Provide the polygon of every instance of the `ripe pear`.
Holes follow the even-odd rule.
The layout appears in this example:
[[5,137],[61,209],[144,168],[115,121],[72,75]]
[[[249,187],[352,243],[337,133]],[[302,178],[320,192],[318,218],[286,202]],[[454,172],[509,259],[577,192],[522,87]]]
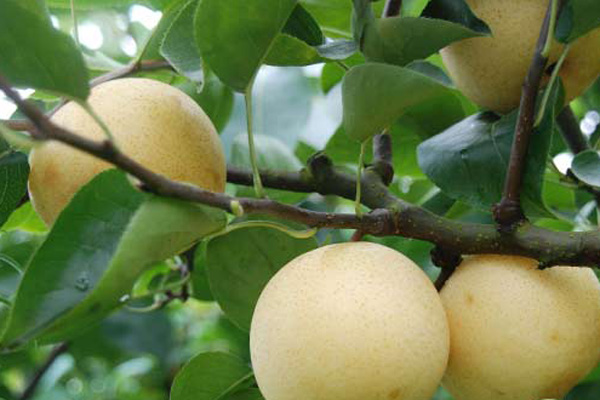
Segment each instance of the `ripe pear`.
[[[548,6],[548,0],[467,0],[468,4],[476,15],[487,23],[492,32],[492,37],[477,37],[454,43],[441,51],[442,58],[457,88],[474,102],[482,107],[501,113],[509,112],[519,105],[522,86],[532,61],[535,47]],[[566,100],[570,101],[584,92],[600,73],[600,29],[596,29],[574,42],[560,71],[566,92]],[[547,83],[552,71],[552,67],[558,60],[563,50],[564,46],[554,41],[543,83]]]
[[446,283],[440,294],[447,313],[451,338],[450,358],[443,384],[457,400],[521,400],[560,399],[598,364],[600,357],[600,284],[591,269],[572,267],[555,267],[540,271],[536,260],[515,256],[481,255],[465,259]]
[[[214,192],[222,192],[225,186],[226,168],[224,152],[218,135],[211,121],[200,107],[185,93],[165,83],[143,78],[125,78],[104,83],[94,88],[88,100],[91,107],[109,127],[120,150],[151,170],[178,181],[187,182]],[[111,167],[108,163],[62,143],[49,141],[34,149],[30,155],[29,191],[33,206],[47,224],[51,225],[78,190],[97,174]],[[74,102],[69,102],[51,117],[54,123],[86,138],[100,141],[106,139],[104,132],[82,107]]]
[[394,250],[381,245],[363,242],[355,242],[325,246],[302,255],[288,263],[270,281],[260,296],[252,320],[250,334],[251,357],[258,385],[266,400],[429,400],[437,389],[447,363],[449,341],[446,317],[438,294],[429,279],[411,260]]

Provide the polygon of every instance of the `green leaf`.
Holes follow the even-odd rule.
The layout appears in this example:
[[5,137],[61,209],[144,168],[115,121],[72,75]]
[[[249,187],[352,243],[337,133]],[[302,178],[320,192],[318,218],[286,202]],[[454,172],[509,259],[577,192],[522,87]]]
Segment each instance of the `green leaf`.
[[[78,10],[96,10],[110,8],[120,8],[132,6],[132,0],[75,0],[75,8]],[[142,4],[161,9],[170,4],[170,0],[136,0],[135,4]],[[49,7],[54,8],[70,9],[71,4],[71,0],[46,0]]]
[[486,34],[460,24],[440,19],[405,17],[396,17],[375,20],[368,24],[365,30],[362,45],[362,50],[369,61],[382,62],[403,66],[414,60],[424,59],[440,50],[453,42]]
[[297,0],[232,0],[225,2],[221,0],[202,0],[198,7],[195,22],[195,30],[196,40],[204,60],[221,80],[235,90],[244,93],[250,85],[273,44],[285,25],[297,4]]
[[191,273],[193,290],[192,294],[194,298],[203,301],[214,301],[214,297],[210,288],[208,280],[206,263],[207,265],[206,254],[208,241],[203,241],[197,248],[194,254],[194,267]]
[[[448,195],[480,209],[488,209],[494,204],[500,201],[513,139],[517,116],[516,112],[499,119],[492,113],[482,113],[471,116],[451,127],[444,132],[425,141],[418,148],[419,165],[425,174]],[[523,205],[527,213],[538,216],[549,216],[541,196],[547,154],[552,134],[552,129],[536,132],[533,136],[524,179],[522,197]]]
[[573,41],[595,29],[600,26],[600,2],[593,0],[567,0],[563,6],[557,23],[556,32],[556,38],[563,43],[568,43]]
[[[297,172],[301,170],[303,166],[291,150],[282,142],[276,138],[264,135],[256,134],[254,138],[256,149],[256,160],[258,167],[262,170],[267,170]],[[231,165],[248,169],[251,168],[247,136],[244,133],[235,137],[231,149],[231,154],[230,161]],[[275,189],[266,189],[267,196],[274,200],[287,203],[297,203],[308,196],[303,193],[296,193],[288,191]],[[235,194],[240,197],[255,197],[255,192],[252,187],[238,186]]]
[[27,157],[25,154],[11,150],[8,145],[4,140],[0,139],[0,225],[4,224],[15,210],[25,195],[27,188],[27,181],[29,173],[29,167]]
[[33,258],[19,287],[8,325],[2,337],[2,347],[14,348],[34,338],[46,342],[63,340],[98,321],[123,304],[124,296],[128,295],[135,281],[145,268],[183,251],[204,236],[222,229],[226,223],[226,217],[222,211],[177,200],[161,198],[135,190],[122,172],[112,170],[101,174],[81,189],[55,223],[45,242]]
[[587,150],[576,155],[572,162],[571,169],[577,178],[589,185],[597,187],[600,187],[600,155],[595,150]]
[[317,46],[323,44],[325,40],[325,38],[318,24],[309,12],[305,8],[298,4],[294,9],[291,15],[283,29],[283,33],[293,36],[312,46]]
[[35,14],[42,19],[48,20],[50,19],[50,15],[47,8],[45,0],[20,0],[19,5],[24,8],[25,8]]
[[321,28],[328,37],[341,38],[352,38],[351,27],[352,1],[348,0],[300,0],[301,5],[306,8],[317,21]]
[[264,59],[265,64],[277,66],[303,66],[323,62],[324,60],[320,55],[316,48],[309,45],[303,41],[293,36],[286,34],[281,34],[276,37],[265,60]]
[[441,19],[460,24],[474,31],[484,34],[492,34],[486,23],[478,18],[472,11],[465,0],[431,0],[424,10],[422,14],[423,17],[430,18]]
[[264,400],[264,398],[261,393],[259,389],[254,388],[250,388],[245,390],[244,390],[234,394],[234,395],[230,396],[227,400]]
[[440,106],[450,104],[457,108],[462,108],[454,90],[447,87],[428,77],[410,69],[385,64],[373,63],[368,63],[352,68],[344,77],[342,90],[343,104],[343,123],[347,134],[351,138],[362,142],[392,125],[397,119],[418,109],[441,110]]
[[267,228],[247,228],[233,231],[225,235],[214,238],[209,242],[207,250],[207,268],[210,285],[215,298],[229,319],[246,331],[249,331],[253,311],[260,294],[267,283],[278,270],[294,258],[316,248],[317,244],[315,239],[295,239],[280,231]]
[[48,231],[47,227],[40,217],[33,208],[31,202],[27,202],[12,213],[1,229],[4,231],[19,230],[35,233],[44,233]]
[[202,66],[202,61],[194,39],[194,21],[195,11],[198,4],[197,0],[188,1],[182,8],[166,33],[160,49],[161,53],[176,70],[180,74],[195,82],[201,82],[203,79]]
[[37,15],[23,8],[16,2],[12,0],[2,0],[0,4],[0,49],[2,49],[2,57],[0,61],[0,74],[7,78],[12,85],[46,90],[76,98],[85,99],[89,95],[88,74],[82,56],[74,42],[68,35],[53,28],[49,19],[41,18]]
[[247,388],[249,382],[253,380],[252,372],[249,366],[241,359],[225,353],[213,352],[215,353],[201,353],[188,362],[175,377],[171,391],[170,400],[218,400],[225,399],[229,395]]

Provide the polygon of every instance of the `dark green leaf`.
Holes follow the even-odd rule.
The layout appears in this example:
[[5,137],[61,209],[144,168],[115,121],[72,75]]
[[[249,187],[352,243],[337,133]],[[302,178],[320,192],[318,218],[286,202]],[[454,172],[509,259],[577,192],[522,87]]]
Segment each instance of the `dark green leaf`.
[[325,39],[319,25],[306,9],[299,4],[294,9],[290,17],[283,28],[283,33],[288,34],[297,38],[312,46],[322,45]]
[[228,354],[215,352],[199,354],[187,363],[176,376],[171,391],[170,400],[219,400],[238,391],[244,390],[253,378],[250,367],[242,360]]
[[593,0],[567,0],[563,6],[557,23],[556,34],[556,38],[563,43],[569,43],[597,28],[600,26],[600,2]]
[[196,40],[204,60],[222,81],[237,91],[244,92],[248,89],[273,44],[285,25],[296,5],[298,0],[232,0],[225,2],[221,0],[202,0],[198,7],[195,22],[195,28]]
[[441,19],[460,24],[474,31],[484,34],[490,34],[491,32],[486,23],[478,18],[476,16],[471,10],[465,0],[431,0],[424,10],[422,14],[423,17]]
[[[450,196],[482,209],[488,209],[501,198],[513,138],[517,115],[514,113],[499,119],[495,115],[483,113],[469,117],[436,136],[422,143],[418,148],[418,158],[420,167],[430,179]],[[541,194],[547,154],[552,133],[551,129],[535,133],[530,147],[532,151],[529,157],[524,180],[522,197],[524,206],[527,212],[539,216],[548,216]]]
[[362,50],[369,61],[382,62],[403,66],[414,60],[424,59],[450,44],[456,41],[474,37],[481,36],[486,33],[471,29],[460,24],[440,19],[405,17],[396,17],[375,20],[368,24],[364,32],[362,43]]
[[587,150],[576,155],[572,163],[571,168],[576,177],[585,183],[596,187],[600,187],[600,156],[595,150]]
[[74,98],[85,99],[89,93],[88,76],[82,56],[74,42],[68,35],[53,28],[49,19],[41,18],[37,15],[23,8],[15,0],[2,0],[0,4],[0,49],[2,49],[2,57],[0,61],[0,74],[9,80],[13,85],[45,90],[66,95]]
[[208,241],[203,241],[197,248],[194,254],[194,267],[191,274],[192,276],[192,285],[193,289],[192,294],[194,298],[203,301],[214,301],[214,297],[210,288],[208,280],[206,254]]
[[452,82],[450,78],[444,71],[443,69],[433,64],[426,61],[418,60],[407,65],[406,67],[429,77],[437,81],[446,86],[452,86]]
[[363,141],[389,127],[402,116],[420,109],[439,110],[444,106],[450,105],[458,109],[462,109],[460,101],[453,90],[424,75],[409,69],[385,64],[367,63],[353,68],[344,77],[342,90],[344,114],[343,120],[346,133],[354,140]]
[[29,173],[29,167],[27,157],[25,154],[11,150],[5,141],[0,139],[0,176],[0,225],[4,224],[8,219],[11,214],[17,207],[25,195],[27,188],[27,181]]
[[264,400],[264,399],[259,389],[254,388],[250,388],[245,390],[244,390],[237,393],[227,398],[227,400]]
[[279,34],[274,41],[264,61],[265,64],[279,66],[303,66],[323,62],[324,60],[320,56],[316,48],[309,45],[303,41],[293,36],[286,34]]
[[194,17],[198,2],[197,0],[190,1],[182,8],[166,33],[160,49],[161,53],[180,74],[195,82],[201,82],[203,78],[202,67],[202,61],[194,39]]
[[295,239],[277,230],[266,228],[248,228],[234,231],[222,236],[216,237],[209,242],[207,250],[207,261],[209,281],[215,298],[228,317],[239,326],[245,330],[249,330],[252,316],[256,302],[265,285],[278,270],[294,258],[317,247],[316,241],[312,239]]
[[55,223],[45,242],[33,258],[19,287],[8,326],[2,337],[2,347],[14,348],[40,336],[42,341],[63,340],[104,317],[122,304],[124,296],[128,295],[135,281],[145,268],[181,252],[200,238],[223,228],[226,222],[224,212],[180,201],[161,198],[139,192],[133,188],[124,174],[113,169],[101,174],[81,189]]

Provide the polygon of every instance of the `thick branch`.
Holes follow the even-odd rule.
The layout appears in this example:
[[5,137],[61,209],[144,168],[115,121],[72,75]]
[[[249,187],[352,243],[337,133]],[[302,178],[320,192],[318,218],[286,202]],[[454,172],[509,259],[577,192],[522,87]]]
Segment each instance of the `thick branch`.
[[505,231],[511,231],[515,225],[525,219],[521,205],[520,196],[523,176],[525,172],[526,158],[533,129],[537,96],[548,59],[543,53],[548,39],[549,31],[551,25],[553,0],[549,0],[549,5],[536,46],[534,56],[527,76],[523,85],[518,118],[507,172],[502,200],[494,209],[494,216],[501,229]]
[[367,215],[360,218],[353,214],[335,214],[310,211],[287,205],[266,199],[237,198],[204,190],[194,186],[170,180],[164,176],[151,171],[121,152],[109,141],[98,142],[84,138],[54,124],[38,109],[30,103],[21,99],[18,93],[13,90],[4,79],[0,77],[0,86],[7,96],[13,100],[24,114],[32,121],[39,134],[38,138],[45,140],[57,140],[84,151],[108,162],[131,174],[142,182],[142,188],[159,195],[197,202],[232,212],[232,202],[237,202],[246,213],[261,213],[296,221],[312,227],[345,228],[357,229],[367,227],[368,232],[376,234],[381,230],[381,216]]
[[64,353],[68,350],[68,343],[63,343],[54,348],[44,363],[35,373],[32,379],[29,383],[24,391],[19,398],[21,400],[26,400],[32,398],[41,380],[44,375],[53,364],[60,355]]
[[[40,138],[57,140],[87,152],[111,163],[139,179],[143,187],[159,195],[201,203],[232,212],[232,202],[238,202],[247,213],[263,213],[298,222],[314,227],[341,228],[357,229],[366,234],[382,236],[397,235],[431,242],[443,249],[449,249],[455,254],[474,254],[489,253],[522,255],[540,260],[543,266],[562,265],[600,266],[600,237],[596,231],[584,233],[554,232],[533,226],[527,223],[521,225],[510,235],[502,234],[492,225],[466,223],[447,219],[405,202],[392,194],[373,170],[367,170],[361,179],[364,189],[362,201],[372,212],[361,217],[351,214],[338,214],[314,212],[264,199],[238,198],[206,191],[190,185],[172,181],[161,175],[152,172],[120,152],[108,142],[96,142],[85,139],[53,124],[43,113],[30,103],[23,100],[0,78],[0,86],[34,124]],[[355,193],[354,177],[336,170],[326,156],[319,154],[310,159],[307,169],[299,173],[266,171],[260,174],[267,187],[306,192],[317,192],[324,195],[333,194],[349,199],[354,199]],[[249,173],[230,167],[229,182],[250,185],[252,181]]]

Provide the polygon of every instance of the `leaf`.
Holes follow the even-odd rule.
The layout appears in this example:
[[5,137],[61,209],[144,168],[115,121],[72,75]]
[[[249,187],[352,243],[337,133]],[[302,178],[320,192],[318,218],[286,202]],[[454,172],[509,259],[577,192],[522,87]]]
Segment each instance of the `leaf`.
[[267,56],[264,60],[265,64],[277,66],[304,66],[319,63],[324,61],[315,47],[310,46],[303,41],[293,36],[285,34],[279,34],[275,40]]
[[425,108],[430,110],[440,110],[440,104],[451,105],[457,108],[462,108],[454,90],[447,87],[428,77],[410,69],[385,64],[373,63],[367,63],[353,68],[344,76],[342,89],[343,111],[343,125],[349,137],[362,142],[392,125],[397,119],[419,108]]
[[349,0],[299,0],[303,7],[314,16],[321,28],[328,37],[337,38],[346,38],[348,39],[352,37],[351,26],[352,2]]
[[485,22],[479,19],[472,11],[465,0],[431,0],[424,10],[422,14],[423,17],[441,19],[460,24],[474,31],[484,34],[491,34],[491,31]]
[[312,46],[317,46],[323,44],[325,40],[325,38],[318,24],[312,16],[302,5],[298,4],[294,9],[290,17],[284,27],[282,32],[297,38]]
[[195,24],[196,42],[205,61],[220,79],[235,90],[244,93],[250,85],[277,37],[282,30],[297,4],[297,0],[232,0],[225,2],[221,0],[202,0],[197,9]]
[[230,396],[227,400],[264,400],[264,398],[261,393],[259,389],[254,388],[250,388],[245,390],[244,390],[234,394],[234,395]]
[[183,8],[190,0],[171,0],[164,9],[160,20],[146,41],[138,57],[141,60],[150,60],[163,59],[160,50],[166,35],[169,29]]
[[[77,10],[93,10],[111,8],[121,8],[131,6],[132,2],[131,0],[76,0],[74,4]],[[136,0],[135,3],[148,5],[149,6],[159,8],[163,8],[170,3],[170,0]],[[59,8],[70,9],[71,0],[45,0],[50,8]]]
[[555,35],[558,40],[564,43],[569,43],[581,37],[600,26],[600,3],[595,0],[567,0],[563,6],[557,22],[556,32]]
[[229,319],[241,328],[248,331],[255,306],[260,294],[267,283],[278,270],[294,258],[316,248],[317,244],[315,239],[295,239],[277,230],[266,228],[248,228],[237,230],[210,240],[207,249],[207,269],[210,285],[215,298]]
[[[422,170],[431,180],[450,196],[482,209],[488,209],[494,204],[500,201],[513,139],[517,116],[516,112],[499,119],[492,113],[482,113],[471,116],[451,127],[444,132],[425,141],[418,148],[418,160]],[[522,197],[523,205],[528,213],[538,216],[549,216],[541,196],[547,155],[552,134],[551,128],[533,134],[524,179]]]
[[170,400],[217,400],[224,399],[228,395],[244,389],[253,378],[250,367],[240,359],[225,353],[214,352],[199,354],[188,362],[180,371],[175,378],[171,390]]
[[571,169],[572,171],[578,179],[591,186],[600,187],[600,155],[595,150],[586,150],[576,155],[572,162]]
[[43,18],[21,7],[13,0],[1,0],[0,5],[0,49],[2,49],[2,57],[0,61],[0,74],[7,78],[11,84],[18,86],[46,90],[76,98],[85,99],[89,95],[88,74],[82,56],[74,42],[68,35],[53,28],[49,19]]
[[214,301],[214,297],[210,288],[206,268],[207,263],[206,258],[207,247],[208,241],[202,241],[197,248],[194,254],[194,267],[191,273],[193,290],[192,294],[194,298],[203,301]]
[[27,157],[25,154],[11,150],[8,145],[4,140],[0,139],[0,225],[4,224],[15,210],[25,195],[27,190],[27,181],[29,173],[29,167]]
[[456,23],[439,19],[407,17],[395,17],[373,20],[365,29],[362,45],[363,52],[369,61],[382,62],[403,66],[415,60],[425,59],[453,42],[469,38],[485,35],[486,33],[471,29],[463,25]]
[[160,52],[176,70],[180,74],[195,82],[202,82],[203,78],[202,67],[202,61],[197,47],[195,43],[193,30],[194,26],[194,17],[198,2],[197,0],[193,0],[186,3],[179,12],[175,19],[166,33],[160,48]]
[[45,0],[20,0],[19,3],[20,6],[35,14],[42,19],[50,20],[50,15],[47,8]]
[[63,340],[103,318],[122,304],[123,296],[128,295],[137,277],[149,266],[181,252],[203,237],[223,228],[227,218],[222,211],[177,200],[161,198],[134,190],[124,173],[112,170],[99,175],[80,190],[55,223],[45,242],[33,258],[19,287],[7,328],[2,337],[2,348],[15,348],[34,338],[46,342]]

